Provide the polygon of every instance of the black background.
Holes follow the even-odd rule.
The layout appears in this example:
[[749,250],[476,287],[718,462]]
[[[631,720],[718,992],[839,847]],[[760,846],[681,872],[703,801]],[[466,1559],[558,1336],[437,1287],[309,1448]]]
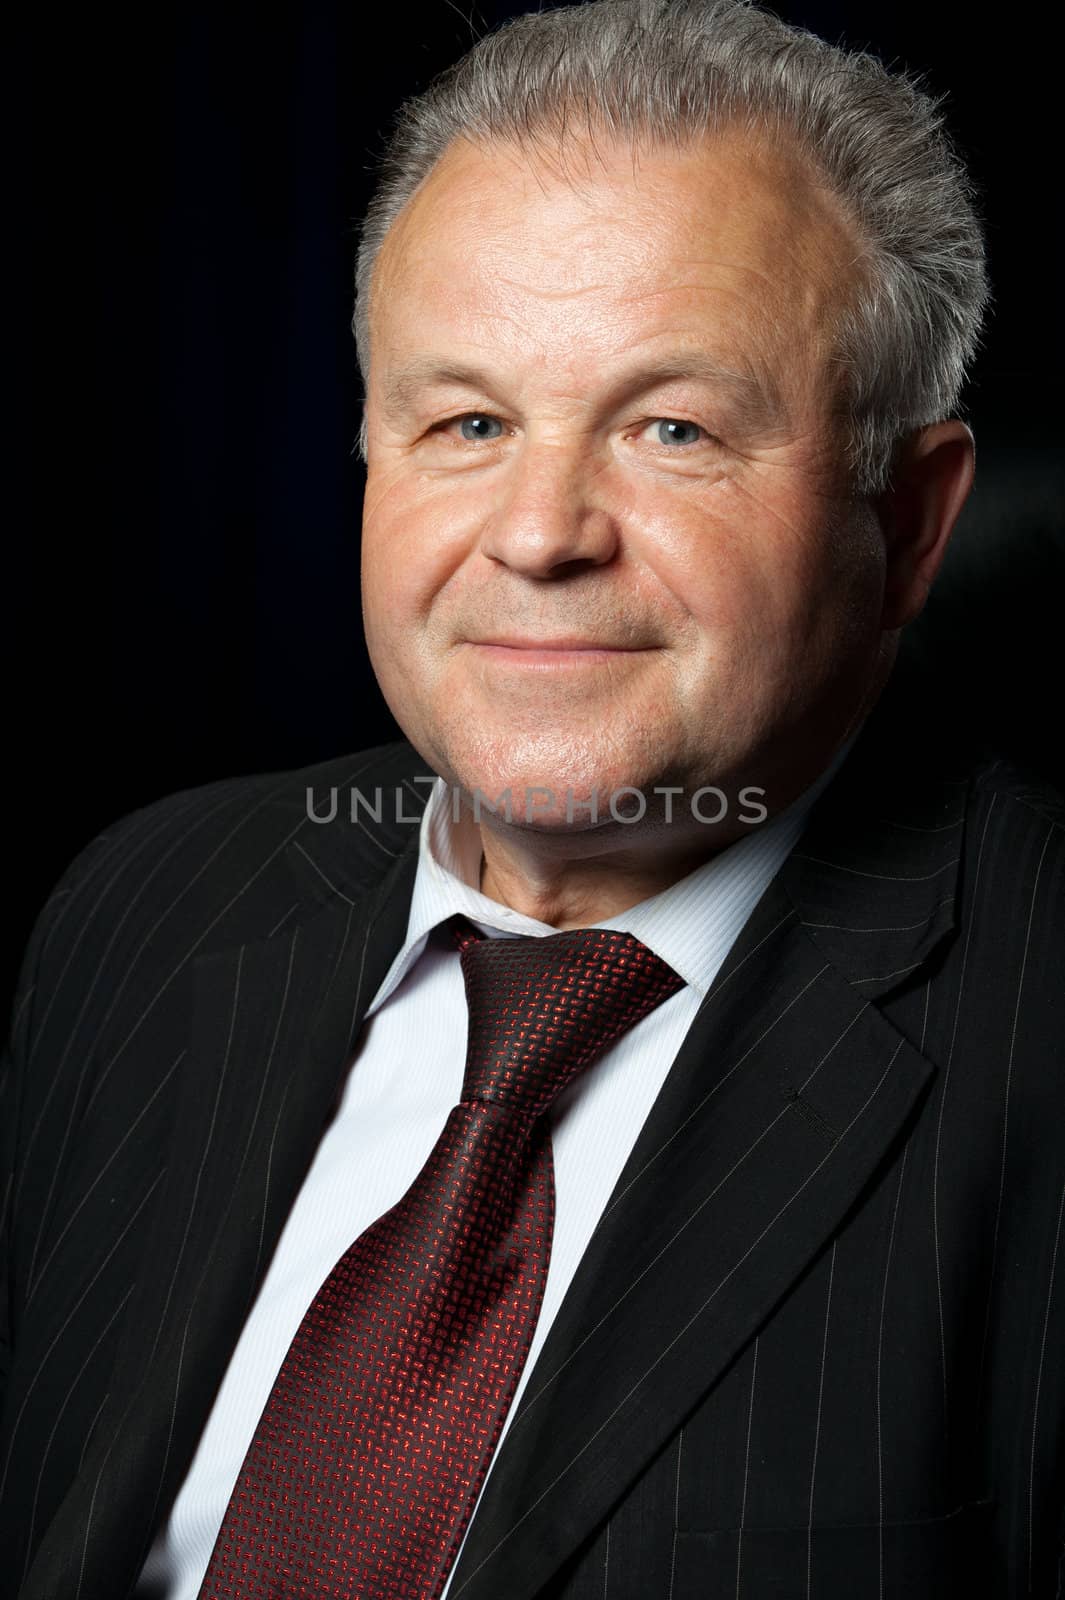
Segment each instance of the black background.
[[[358,584],[362,468],[355,453],[361,395],[350,324],[357,225],[372,188],[374,159],[396,108],[487,30],[529,4],[279,5],[216,3],[30,9],[9,39],[6,103],[11,245],[17,270],[6,319],[15,416],[9,432],[13,517],[7,540],[8,780],[5,970],[9,982],[36,911],[66,863],[106,822],[165,793],[231,774],[289,768],[396,736],[362,647]],[[979,446],[970,556],[959,550],[954,590],[939,605],[936,649],[967,709],[1060,783],[1061,490],[1050,469],[1062,426],[1058,57],[1028,7],[981,28],[956,7],[815,0],[776,6],[784,19],[923,75],[927,89],[947,96],[948,121],[980,190],[995,297],[981,354],[963,400]]]

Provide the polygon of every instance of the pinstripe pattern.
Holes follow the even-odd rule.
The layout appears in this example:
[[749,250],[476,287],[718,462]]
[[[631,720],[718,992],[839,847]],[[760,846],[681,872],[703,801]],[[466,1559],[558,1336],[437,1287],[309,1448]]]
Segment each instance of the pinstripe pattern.
[[[1057,1600],[1065,1523],[1064,1003],[1065,817],[1059,798],[1010,766],[923,742],[878,709],[721,967],[623,1169],[518,1404],[451,1582],[457,1600],[653,1600],[993,1596]],[[118,1600],[131,1589],[194,1451],[223,1372],[336,1098],[353,1038],[405,935],[418,830],[395,820],[311,822],[305,796],[356,783],[403,788],[413,817],[427,799],[413,752],[400,745],[292,773],[237,779],[178,794],[114,823],[75,860],[41,911],[19,981],[3,1089],[4,1298],[0,1580],[26,1600]]]

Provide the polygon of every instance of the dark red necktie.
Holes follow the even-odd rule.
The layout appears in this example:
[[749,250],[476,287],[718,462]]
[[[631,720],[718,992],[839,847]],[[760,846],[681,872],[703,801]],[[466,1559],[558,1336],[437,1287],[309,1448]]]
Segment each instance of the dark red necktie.
[[469,1015],[464,1089],[426,1163],[404,1196],[357,1239],[326,1279],[293,1339],[244,1459],[200,1592],[201,1600],[438,1600],[480,1492],[532,1341],[546,1281],[554,1219],[554,1181],[548,1109],[559,1092],[605,1048],[683,985],[676,973],[631,935],[591,928],[537,938],[484,939],[456,918]]

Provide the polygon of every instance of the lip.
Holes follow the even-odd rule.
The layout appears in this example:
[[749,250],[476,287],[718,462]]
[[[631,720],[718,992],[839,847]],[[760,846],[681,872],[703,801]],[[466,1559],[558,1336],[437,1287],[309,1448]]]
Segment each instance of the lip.
[[468,641],[471,647],[497,664],[539,669],[589,667],[618,661],[644,652],[647,647],[621,646],[568,636],[553,640],[514,638]]
[[552,639],[511,635],[503,637],[468,641],[480,647],[540,652],[557,651],[564,652],[593,651],[603,653],[632,652],[636,647],[573,636],[562,636]]

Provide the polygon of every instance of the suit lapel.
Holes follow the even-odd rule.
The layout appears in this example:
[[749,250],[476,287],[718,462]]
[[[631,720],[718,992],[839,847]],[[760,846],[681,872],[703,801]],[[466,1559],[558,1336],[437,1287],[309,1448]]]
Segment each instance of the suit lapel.
[[899,782],[889,753],[863,735],[785,866],[767,889],[713,984],[643,1128],[546,1340],[494,1465],[453,1577],[448,1600],[529,1600],[598,1528],[827,1242],[928,1090],[936,1070],[869,1000],[914,977],[953,925],[966,783],[921,772],[919,785]]

